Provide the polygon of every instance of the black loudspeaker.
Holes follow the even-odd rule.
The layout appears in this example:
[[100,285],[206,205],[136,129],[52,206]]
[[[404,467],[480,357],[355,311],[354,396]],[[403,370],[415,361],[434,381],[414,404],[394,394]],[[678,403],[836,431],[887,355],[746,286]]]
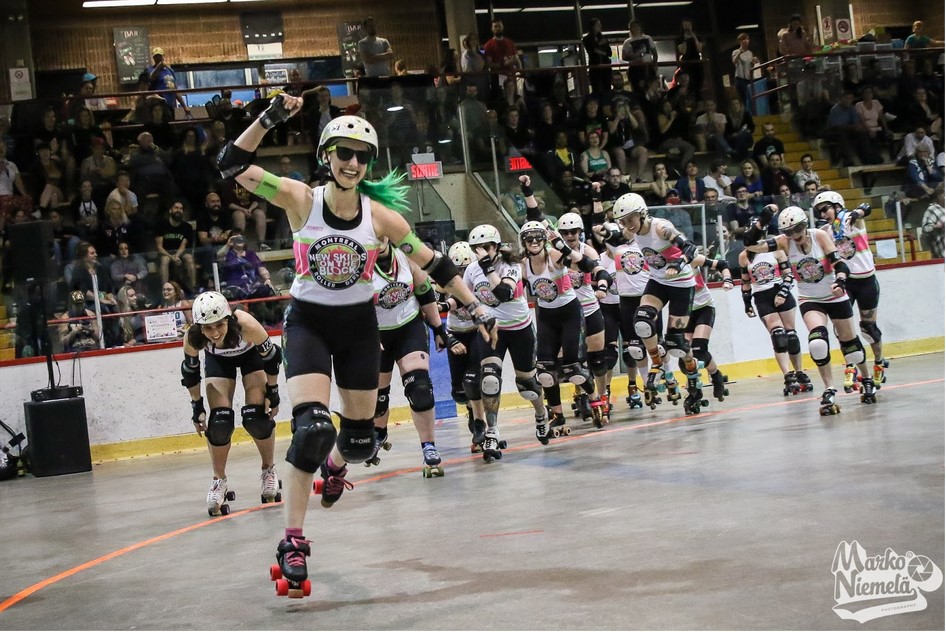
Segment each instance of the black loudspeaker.
[[8,225],[14,281],[18,283],[25,282],[30,279],[41,281],[51,280],[57,277],[56,263],[54,257],[54,238],[52,224],[47,221],[31,221],[18,224]]
[[84,398],[69,398],[42,402],[24,402],[27,436],[31,460],[31,472],[35,477],[51,476],[91,471],[91,455]]

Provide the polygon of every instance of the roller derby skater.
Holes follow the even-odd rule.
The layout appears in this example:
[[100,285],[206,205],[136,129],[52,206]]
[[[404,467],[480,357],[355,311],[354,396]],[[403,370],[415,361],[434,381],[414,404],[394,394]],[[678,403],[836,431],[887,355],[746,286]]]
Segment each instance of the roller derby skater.
[[[320,163],[328,167],[329,183],[315,188],[289,178],[280,178],[252,164],[254,153],[269,129],[301,111],[302,99],[282,94],[234,141],[228,142],[216,160],[223,178],[234,177],[243,187],[285,211],[293,234],[296,269],[283,329],[286,372],[292,402],[292,439],[286,456],[285,491],[286,531],[277,549],[278,568],[288,582],[287,595],[303,597],[307,579],[303,526],[315,471],[321,470],[323,503],[335,501],[351,484],[345,479],[347,462],[362,462],[372,453],[380,360],[380,339],[374,303],[373,264],[384,237],[388,239],[469,310],[484,339],[493,339],[490,315],[461,282],[452,261],[424,246],[398,211],[407,210],[406,187],[398,185],[402,177],[394,172],[379,182],[365,181],[366,171],[378,154],[378,135],[369,122],[354,116],[336,117],[325,126],[315,152]],[[339,429],[334,428],[329,410],[333,374],[341,401]]]
[[[204,292],[195,299],[192,309],[192,325],[187,331],[183,345],[182,382],[190,394],[192,409],[192,420],[198,435],[206,436],[213,469],[213,480],[207,496],[207,510],[210,516],[226,515],[231,511],[227,502],[235,499],[234,492],[228,490],[226,467],[236,417],[232,408],[237,372],[241,373],[246,402],[241,410],[242,424],[256,444],[261,460],[261,501],[265,503],[281,501],[280,484],[274,467],[275,424],[274,417],[278,413],[280,401],[277,382],[281,360],[281,348],[270,341],[269,334],[253,316],[244,311],[233,312],[224,296],[217,292]],[[207,399],[211,406],[208,418],[201,395],[200,350],[204,351]]]
[[613,376],[613,371],[619,356],[619,337],[621,325],[620,304],[620,296],[618,292],[616,279],[617,273],[615,262],[607,248],[595,239],[595,248],[599,253],[599,261],[611,279],[607,293],[599,299],[605,325],[604,333],[605,337],[605,345],[603,355],[605,365],[607,369],[604,379],[605,385],[604,401],[607,405],[607,419],[609,423],[613,402],[611,395],[611,383]]
[[[871,376],[875,389],[879,390],[886,379],[885,370],[889,365],[883,354],[882,335],[877,323],[880,289],[879,281],[876,275],[874,258],[869,246],[867,228],[864,219],[870,215],[872,210],[868,202],[852,210],[845,209],[843,197],[835,191],[825,191],[817,194],[813,202],[813,210],[816,217],[820,217],[825,223],[822,229],[832,235],[840,257],[847,263],[850,271],[846,290],[853,306],[857,304],[861,336],[870,344],[874,359]],[[845,380],[845,391],[849,387]]]
[[726,293],[733,289],[732,277],[727,262],[723,259],[707,259],[703,254],[696,254],[693,259],[692,264],[695,274],[696,287],[689,319],[685,331],[686,338],[697,361],[705,367],[713,388],[713,397],[719,401],[723,401],[730,394],[726,385],[726,378],[719,369],[709,349],[709,343],[715,323],[715,308],[712,296],[707,287],[701,271],[704,265],[711,269],[719,272],[722,278],[723,289]]
[[[739,262],[742,269],[742,290],[746,313],[750,318],[759,316],[770,335],[776,361],[783,374],[783,395],[787,396],[813,390],[810,380],[802,369],[801,345],[795,329],[796,301],[792,292],[795,281],[790,264],[784,251],[758,253],[745,249],[739,254]],[[767,205],[759,216],[749,227],[744,236],[744,243],[747,248],[765,238],[771,218],[777,210],[777,205]]]
[[846,364],[856,365],[865,376],[862,385],[865,393],[871,393],[865,403],[873,403],[874,384],[866,369],[866,359],[863,346],[854,329],[852,308],[845,290],[849,269],[837,252],[832,238],[825,231],[808,228],[808,216],[800,207],[790,206],[780,212],[778,224],[781,235],[767,238],[746,248],[751,251],[763,253],[780,250],[786,254],[797,275],[800,310],[809,332],[809,352],[819,371],[825,390],[824,403],[819,406],[823,414],[835,414],[841,409],[835,404],[830,363],[830,343],[827,325],[830,320],[838,339]]

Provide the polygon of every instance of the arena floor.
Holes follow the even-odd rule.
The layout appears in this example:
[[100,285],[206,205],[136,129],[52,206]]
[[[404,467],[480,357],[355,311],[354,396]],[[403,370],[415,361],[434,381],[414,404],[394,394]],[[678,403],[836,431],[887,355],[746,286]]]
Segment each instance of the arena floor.
[[97,465],[91,474],[0,482],[0,629],[944,629],[943,587],[926,594],[927,608],[861,623],[843,620],[835,613],[833,561],[839,542],[857,540],[870,555],[915,552],[944,567],[944,357],[940,354],[893,361],[875,407],[842,394],[840,416],[819,417],[815,394],[783,399],[778,378],[763,378],[731,385],[731,398],[687,419],[678,405],[631,412],[619,404],[611,425],[601,432],[573,422],[574,434],[543,448],[535,439],[528,409],[504,412],[501,427],[510,445],[501,462],[487,464],[469,452],[465,421],[450,420],[438,428],[438,444],[447,460],[445,478],[423,479],[416,433],[408,424],[391,429],[394,446],[377,468],[351,467],[350,478],[357,486],[327,511],[313,497],[305,532],[313,542],[309,567],[314,593],[301,601],[277,597],[267,574],[284,524],[281,506],[258,506],[258,457],[252,444],[233,448],[228,477],[238,496],[229,517],[208,520],[203,504],[210,478],[209,460],[204,452],[134,459]]

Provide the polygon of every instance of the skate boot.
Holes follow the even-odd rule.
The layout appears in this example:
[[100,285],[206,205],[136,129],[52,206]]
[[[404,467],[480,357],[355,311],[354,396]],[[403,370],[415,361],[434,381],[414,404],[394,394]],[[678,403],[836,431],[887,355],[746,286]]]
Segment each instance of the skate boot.
[[658,392],[657,381],[663,374],[663,370],[657,366],[653,366],[649,372],[644,391],[644,402],[652,411],[661,401]]
[[551,415],[549,425],[549,429],[553,438],[557,438],[570,435],[571,431],[570,427],[567,426],[565,417],[562,413],[554,412]]
[[814,387],[810,379],[805,372],[800,370],[795,372],[795,377],[798,383],[800,392],[809,392],[813,391]]
[[827,388],[823,394],[819,406],[819,411],[822,416],[838,414],[840,411],[840,407],[835,403],[836,395],[836,390],[833,388]]
[[784,380],[783,395],[785,396],[798,394],[801,388],[797,380],[795,371],[787,371],[784,376]]
[[858,375],[857,366],[850,364],[845,366],[843,388],[845,393],[850,393],[858,389]]
[[876,403],[876,386],[874,380],[870,377],[864,377],[861,381],[861,402],[867,404],[872,404]]
[[422,447],[423,455],[425,464],[422,471],[424,478],[440,477],[444,476],[444,470],[441,464],[441,457],[439,452],[433,442],[423,442]]
[[606,395],[591,400],[592,421],[595,428],[600,429],[609,422],[609,409]]
[[378,456],[380,450],[384,448],[385,452],[390,450],[392,446],[387,440],[388,435],[387,428],[374,427],[375,437],[372,454],[363,464],[367,467],[379,465],[380,459]]
[[682,396],[678,383],[675,379],[673,371],[666,371],[664,374],[664,384],[667,395],[667,400],[674,405],[677,405]]
[[227,478],[219,479],[214,478],[207,496],[207,507],[209,516],[224,516],[230,514],[230,508],[226,501],[235,501],[235,492],[228,490]]
[[684,410],[686,414],[699,414],[702,407],[708,406],[709,402],[703,397],[702,386],[703,386],[700,375],[700,371],[703,367],[703,362],[697,362],[694,371],[686,374],[687,380],[687,388],[688,394],[684,401]]
[[276,595],[281,596],[287,596],[291,598],[300,598],[311,595],[311,582],[307,577],[306,557],[310,556],[310,550],[309,541],[301,537],[294,537],[290,536],[279,543],[277,550],[277,564],[272,565],[270,571],[271,580],[276,581]]
[[709,376],[713,386],[713,395],[717,400],[722,402],[729,394],[728,388],[726,386],[727,377],[718,370]]
[[483,458],[485,462],[489,463],[495,460],[501,460],[502,456],[501,448],[505,446],[505,442],[500,442],[498,435],[495,429],[488,429],[482,448],[483,450]]
[[873,381],[875,390],[880,390],[882,384],[886,382],[885,369],[889,367],[889,364],[888,360],[884,359],[879,362],[875,362],[873,369]]
[[638,386],[636,376],[633,377],[629,375],[628,378],[628,394],[626,401],[631,409],[638,408],[642,408],[643,406],[642,398]]
[[345,489],[353,489],[354,485],[345,479],[348,472],[347,467],[344,465],[336,469],[330,455],[320,467],[320,478],[314,482],[314,489],[316,493],[321,494],[321,503],[323,507],[328,508],[332,507],[340,498]]
[[470,448],[471,453],[478,453],[482,452],[482,446],[485,440],[487,429],[487,424],[484,420],[474,419],[470,428],[472,436],[471,449]]
[[580,386],[575,386],[575,389],[573,397],[572,409],[576,418],[587,420],[592,418],[592,412],[589,397]]
[[281,501],[281,492],[282,484],[277,475],[275,469],[275,464],[262,470],[261,477],[261,502],[264,504]]

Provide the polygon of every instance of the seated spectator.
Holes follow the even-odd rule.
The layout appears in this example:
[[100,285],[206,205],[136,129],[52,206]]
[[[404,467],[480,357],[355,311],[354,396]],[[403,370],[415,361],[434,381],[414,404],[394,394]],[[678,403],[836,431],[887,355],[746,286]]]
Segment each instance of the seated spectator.
[[115,187],[118,172],[115,160],[105,152],[107,146],[105,140],[100,138],[93,138],[91,155],[82,161],[80,168],[80,181],[90,181],[94,191],[102,196]]
[[727,119],[725,115],[717,111],[717,105],[714,99],[707,99],[705,102],[706,111],[698,116],[695,122],[698,130],[705,134],[707,148],[711,147],[718,152],[724,153],[730,157],[737,155],[727,140],[726,133]]
[[511,108],[505,113],[504,135],[509,145],[510,151],[514,148],[521,155],[531,158],[535,153],[533,145],[533,133],[522,121],[520,111],[515,108]]
[[692,161],[696,149],[692,143],[684,139],[689,136],[688,123],[678,110],[674,109],[669,100],[663,100],[660,106],[660,112],[657,117],[658,133],[655,138],[658,153],[675,154],[679,155],[679,165],[685,165]]
[[691,217],[687,209],[683,208],[680,204],[686,204],[686,201],[682,201],[676,189],[670,189],[667,196],[664,201],[665,208],[657,209],[653,212],[653,216],[666,219],[672,223],[677,230],[684,234],[688,241],[693,242],[694,238],[693,226]]
[[133,243],[132,235],[133,229],[131,221],[118,201],[110,198],[106,203],[105,210],[105,216],[99,231],[99,240],[96,244],[96,250],[101,252],[104,257],[110,258],[118,255],[119,246],[120,242]]
[[944,220],[946,220],[946,210],[944,210],[944,185],[941,181],[936,187],[934,193],[934,198],[924,214],[922,220],[922,231],[924,239],[934,259],[942,259],[944,255]]
[[728,166],[727,160],[722,159],[715,159],[711,164],[710,172],[702,179],[706,189],[712,189],[716,191],[717,197],[721,199],[728,198],[727,202],[736,199],[731,196],[731,186],[732,180],[726,173]]
[[83,181],[79,189],[79,194],[70,205],[72,223],[75,228],[77,234],[82,240],[97,243],[99,238],[99,220],[100,212],[99,207],[93,199],[93,184],[89,181]]
[[191,292],[197,289],[195,263],[192,251],[194,240],[192,226],[183,220],[184,211],[183,204],[177,200],[169,207],[167,219],[158,226],[155,235],[155,246],[160,258],[159,263],[162,284],[166,282],[171,278],[172,272],[175,279]]
[[868,135],[872,141],[888,142],[892,139],[892,135],[888,128],[884,108],[880,101],[874,99],[874,88],[868,85],[861,89],[862,100],[856,103],[855,108],[867,131]]
[[750,202],[750,194],[745,184],[736,182],[732,186],[732,190],[737,200],[726,207],[725,221],[734,240],[742,240],[749,226],[749,223],[756,214],[755,209]]
[[518,94],[516,78],[508,77],[503,81],[502,90],[502,97],[497,108],[500,115],[504,117],[511,111],[518,111],[520,120],[524,125],[528,125],[529,117],[529,112],[525,101],[522,96]]
[[934,161],[925,147],[921,145],[917,147],[914,156],[907,165],[907,172],[908,182],[904,185],[903,190],[908,197],[916,199],[925,199],[931,197],[937,184],[943,183],[943,175],[936,169]]
[[110,271],[113,287],[120,288],[127,286],[133,287],[137,293],[141,295],[142,305],[147,305],[145,278],[149,275],[145,260],[139,254],[131,254],[129,243],[125,240],[118,243],[118,256],[111,262]]
[[[237,233],[230,237],[221,269],[222,292],[231,300],[239,300],[270,297],[276,295],[268,270],[255,252],[247,249],[247,241],[242,234]],[[269,302],[250,303],[250,312],[262,323],[270,326],[279,321],[279,311],[275,303]]]
[[603,210],[606,212],[610,210],[614,202],[623,195],[631,192],[630,187],[622,179],[621,171],[616,167],[612,167],[608,172],[604,185],[601,188],[601,199],[603,206]]
[[837,150],[845,168],[855,165],[855,159],[859,159],[864,164],[877,164],[883,161],[878,152],[871,144],[867,131],[854,106],[854,95],[849,92],[844,92],[839,100],[831,109],[828,115],[826,137],[837,144]]
[[116,298],[118,313],[131,315],[119,317],[122,345],[127,346],[132,346],[146,342],[144,319],[139,312],[144,308],[143,301],[133,286],[125,285],[118,290]]
[[116,201],[121,207],[127,217],[138,212],[138,197],[134,191],[130,189],[131,178],[129,173],[124,171],[120,171],[117,176],[116,183],[116,188],[109,193],[106,200],[106,207],[109,201]]
[[[216,169],[216,158],[219,153],[228,142],[225,125],[220,121],[214,121],[210,126],[210,132],[206,141],[203,152],[207,163],[207,169],[214,173]],[[313,146],[317,147],[317,141]]]
[[[707,243],[713,241],[717,229],[716,227],[718,218],[725,218],[728,202],[724,202],[720,200],[717,190],[712,188],[707,188],[704,192],[704,196],[702,202],[704,206],[703,212],[705,215],[706,229],[707,233],[706,238]],[[694,238],[697,244],[702,242],[702,225],[694,227]],[[736,200],[731,197],[727,200]]]
[[247,230],[247,220],[252,220],[256,242],[260,250],[269,250],[268,246],[263,243],[266,235],[266,208],[265,201],[258,197],[253,195],[233,179],[229,178],[218,183],[218,192],[225,209],[231,212],[232,228],[242,234]]
[[594,131],[590,131],[586,136],[586,149],[582,153],[579,159],[579,173],[582,177],[592,181],[598,181],[603,180],[608,171],[611,167],[611,162],[608,153],[603,150],[601,143],[601,138],[598,133]]
[[611,92],[610,92],[612,109],[612,113],[616,114],[618,105],[622,103],[627,106],[630,111],[635,106],[640,106],[640,100],[637,93],[628,89],[622,71],[618,69],[612,71],[611,76]]
[[820,177],[817,172],[812,169],[814,160],[812,154],[807,153],[802,155],[801,160],[801,167],[793,175],[796,191],[800,191],[804,189],[808,181],[814,181],[816,189],[821,186],[821,182]]
[[768,158],[768,167],[763,170],[762,177],[762,190],[764,195],[777,195],[782,185],[788,186],[791,193],[797,190],[792,172],[782,163],[782,155],[777,153],[771,153]]
[[775,126],[771,123],[765,123],[763,126],[763,135],[754,145],[752,151],[752,156],[756,163],[761,167],[767,166],[769,155],[776,153],[783,156],[785,152],[784,143],[775,136]]
[[58,320],[73,319],[83,317],[88,319],[64,322],[59,325],[59,334],[63,347],[64,352],[71,353],[99,348],[99,332],[94,312],[86,307],[84,294],[80,291],[76,290],[70,293],[67,311],[56,316]]
[[918,87],[914,91],[906,110],[906,121],[914,128],[921,126],[927,129],[930,136],[935,140],[942,140],[942,104],[934,103],[925,87]]
[[51,209],[48,213],[47,220],[52,224],[54,252],[54,256],[58,264],[71,261],[75,258],[75,254],[78,243],[81,241],[74,228],[63,223],[62,215],[58,209]]
[[171,172],[182,197],[186,200],[190,211],[195,214],[202,206],[211,182],[216,174],[210,171],[208,163],[204,156],[203,149],[199,141],[196,127],[187,127],[184,132],[179,146],[175,148],[171,158]]
[[72,153],[76,161],[80,164],[92,153],[92,144],[94,138],[100,138],[104,141],[108,142],[103,132],[99,126],[95,124],[92,112],[85,106],[79,108],[75,123],[72,127],[68,137]]
[[641,183],[645,175],[650,153],[645,145],[649,140],[645,118],[639,105],[634,105],[633,110],[628,104],[626,100],[621,100],[614,103],[615,114],[607,120],[607,128],[609,136],[609,144],[607,148],[610,153],[613,164],[617,166],[621,173],[628,173],[627,161],[628,155],[636,161],[636,168],[633,173],[634,180]]
[[665,200],[667,195],[674,185],[668,178],[668,171],[666,166],[663,162],[659,162],[654,165],[653,181],[646,195],[649,204],[660,204]]
[[158,196],[159,206],[175,192],[175,184],[167,162],[155,144],[153,137],[149,132],[143,132],[137,137],[138,149],[129,162],[129,170],[132,180],[132,187],[139,196],[146,197],[152,195]]
[[60,188],[60,182],[63,177],[63,171],[58,156],[53,155],[49,146],[45,144],[41,144],[36,148],[37,158],[31,170],[31,179],[34,184],[34,198],[38,203],[39,209],[47,209],[57,207],[64,202],[63,192]]
[[6,159],[6,144],[0,139],[0,220],[10,217],[17,210],[21,209],[28,213],[32,210],[32,199],[29,195],[16,164]]
[[491,159],[491,152],[489,144],[489,124],[487,120],[487,107],[479,100],[477,92],[477,84],[469,83],[466,87],[466,97],[458,104],[458,117],[462,117],[464,129],[473,159],[478,161]]
[[598,134],[600,138],[600,146],[605,147],[608,142],[608,135],[605,118],[603,114],[600,110],[600,104],[598,99],[591,95],[587,100],[583,111],[576,121],[575,126],[579,145],[583,146],[587,146],[588,142],[587,137],[590,133],[594,132]]
[[739,263],[739,255],[743,249],[743,244],[741,238],[737,238],[732,232],[728,226],[724,224],[721,228],[722,236],[722,241],[714,251],[714,258],[720,258],[725,260],[729,267],[732,277],[736,278],[742,273],[742,269]]
[[279,158],[279,163],[276,175],[303,182],[307,181],[305,177],[300,171],[293,169],[291,158],[287,155],[281,155]]
[[813,180],[809,180],[804,183],[802,192],[794,194],[795,204],[807,212],[812,209],[814,200],[819,192],[819,184]]
[[169,114],[169,110],[160,104],[155,103],[151,107],[149,114],[149,120],[144,125],[144,132],[151,134],[154,144],[160,149],[166,151],[172,151],[178,144],[177,136],[170,124],[173,119],[173,115]]
[[566,168],[561,171],[558,181],[553,186],[553,190],[558,196],[562,206],[558,210],[558,216],[573,209],[581,215],[589,214],[592,208],[591,189],[588,183],[579,184],[575,180],[574,173],[570,168]]
[[926,148],[930,155],[935,155],[935,146],[932,139],[926,133],[926,129],[921,126],[917,126],[913,132],[906,134],[903,140],[903,145],[897,156],[897,163],[901,165],[906,165],[913,157],[916,151],[917,147],[922,146]]
[[735,187],[740,184],[745,186],[750,196],[755,197],[759,197],[763,195],[763,185],[761,177],[755,163],[750,158],[742,162],[740,166],[741,173],[732,181],[731,191],[735,194]]
[[183,337],[186,328],[191,322],[191,302],[186,299],[184,291],[178,283],[174,281],[169,281],[162,285],[162,295],[159,307],[164,308],[179,308],[171,312],[174,316],[178,331],[178,338]]
[[227,244],[230,237],[232,224],[230,214],[222,212],[222,205],[220,196],[215,191],[207,194],[205,200],[204,207],[197,217],[196,222],[197,247],[195,251],[195,258],[201,269],[201,286],[207,287],[212,276],[212,266],[218,251]]
[[[87,242],[80,242],[77,247],[76,259],[71,278],[71,290],[79,290],[84,298],[86,308],[94,311],[97,300],[103,315],[107,315],[117,313],[117,302],[114,295],[109,272],[98,260],[98,254],[95,247]],[[121,345],[120,327],[116,318],[103,318],[103,328],[106,348]],[[96,287],[98,292],[96,296]]]
[[559,128],[554,118],[554,112],[551,105],[548,101],[543,101],[539,109],[539,114],[534,127],[534,147],[538,155],[544,154],[552,150],[555,146],[555,139],[557,131]]
[[568,170],[573,171],[577,168],[576,159],[569,147],[567,131],[560,130],[555,134],[554,141],[554,148],[546,154],[545,161],[547,165],[546,169],[550,179],[554,181],[559,179],[563,171]]
[[739,98],[732,98],[730,102],[730,106],[726,116],[726,128],[725,132],[727,140],[734,152],[736,157],[741,160],[748,156],[753,145],[753,136],[755,129],[753,117]]
[[65,143],[66,132],[62,128],[59,123],[56,112],[52,107],[47,107],[43,112],[37,129],[33,133],[32,147],[36,147],[43,143],[48,144],[54,152],[58,152],[59,145]]
[[697,164],[691,160],[685,164],[685,175],[680,178],[676,183],[675,188],[679,195],[682,203],[699,203],[703,198],[706,187],[703,181],[698,175],[699,168]]

